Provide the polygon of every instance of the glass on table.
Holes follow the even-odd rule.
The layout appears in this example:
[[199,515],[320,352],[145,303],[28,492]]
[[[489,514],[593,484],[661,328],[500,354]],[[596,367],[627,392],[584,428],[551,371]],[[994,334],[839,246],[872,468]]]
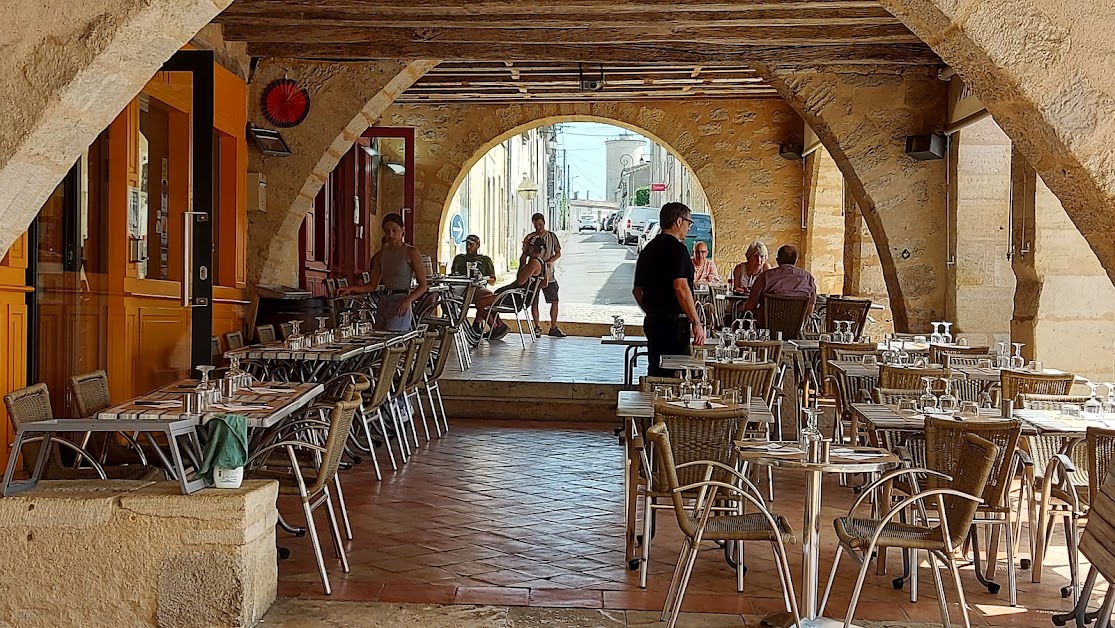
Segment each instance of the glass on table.
[[833,339],[832,335],[828,334],[821,334],[818,339],[822,342],[831,342],[834,340]]
[[920,410],[931,410],[936,408],[937,404],[937,398],[932,389],[932,384],[935,378],[931,376],[921,376],[925,389],[923,393],[919,398],[918,402]]
[[918,335],[914,336],[913,341],[916,344],[926,344],[927,338],[926,340],[926,336],[921,335]]
[[740,392],[738,388],[729,388],[721,391],[721,397],[723,401],[729,404],[739,404],[740,400]]
[[977,368],[985,369],[989,369],[993,368],[993,363],[991,359],[978,359],[976,363]]
[[961,402],[959,415],[964,418],[976,418],[979,414],[979,405],[973,401],[964,401]]
[[952,394],[952,380],[946,377],[940,379],[944,384],[944,389],[943,393],[938,399],[938,405],[942,413],[955,414],[960,410],[959,400],[956,396]]
[[900,413],[916,413],[918,409],[918,401],[915,399],[904,398],[906,399],[899,399],[897,408]]
[[962,337],[957,339],[956,344],[960,347],[969,347],[969,342],[967,338],[966,337]]
[[954,338],[951,332],[951,328],[954,323],[945,321],[947,322],[941,322],[944,329],[944,333],[942,335],[942,342],[945,344],[952,344],[954,339]]
[[1105,414],[1110,415],[1115,415],[1115,382],[1105,382],[1103,384],[1107,390],[1107,396],[1104,405]]
[[1090,397],[1083,405],[1083,412],[1087,415],[1097,416],[1103,414],[1103,404],[1098,400],[1097,391],[1098,384],[1089,381],[1084,383],[1089,387],[1090,393]]
[[940,323],[939,321],[932,321],[931,324],[932,329],[931,333],[929,337],[929,341],[934,344],[937,344],[941,342],[941,335],[938,330]]
[[1081,406],[1074,404],[1062,404],[1060,409],[1061,414],[1067,417],[1080,418],[1082,415],[1082,410]]
[[862,362],[863,366],[872,367],[877,366],[878,362],[876,354],[866,354],[862,356]]
[[1025,368],[1026,362],[1021,353],[1022,347],[1025,346],[1024,343],[1012,343],[1015,349],[1015,354],[1009,358],[1009,367],[1016,370]]

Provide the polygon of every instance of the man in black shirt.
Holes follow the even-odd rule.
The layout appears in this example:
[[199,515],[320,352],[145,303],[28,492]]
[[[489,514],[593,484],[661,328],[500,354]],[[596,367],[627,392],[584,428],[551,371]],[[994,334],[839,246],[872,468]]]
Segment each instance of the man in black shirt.
[[693,295],[694,268],[687,248],[684,242],[692,222],[690,209],[682,203],[672,202],[664,205],[660,212],[661,232],[644,249],[637,261],[633,292],[635,299],[645,313],[644,332],[648,341],[648,374],[652,376],[670,376],[670,372],[661,369],[659,362],[662,355],[689,355],[691,329],[693,339],[699,346],[705,343],[705,332],[700,322]]

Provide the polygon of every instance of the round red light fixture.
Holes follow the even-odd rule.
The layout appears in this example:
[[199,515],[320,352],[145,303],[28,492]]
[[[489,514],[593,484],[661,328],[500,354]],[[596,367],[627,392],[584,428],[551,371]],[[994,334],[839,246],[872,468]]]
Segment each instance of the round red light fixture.
[[270,124],[280,128],[288,128],[296,126],[306,119],[309,111],[310,101],[308,93],[305,89],[299,88],[296,82],[292,79],[282,78],[274,81],[264,89],[261,101],[261,107],[264,116]]

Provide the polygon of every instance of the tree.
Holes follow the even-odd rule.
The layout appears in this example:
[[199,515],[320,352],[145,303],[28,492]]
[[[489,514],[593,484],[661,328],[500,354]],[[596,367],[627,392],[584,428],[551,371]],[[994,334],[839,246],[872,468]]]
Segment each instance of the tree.
[[648,206],[650,203],[650,187],[647,186],[636,188],[635,199],[635,205],[640,206]]

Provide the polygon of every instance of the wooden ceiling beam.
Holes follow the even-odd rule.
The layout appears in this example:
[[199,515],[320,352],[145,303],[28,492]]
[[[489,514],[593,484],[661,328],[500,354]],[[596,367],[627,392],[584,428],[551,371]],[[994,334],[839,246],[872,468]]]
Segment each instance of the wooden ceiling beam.
[[[574,102],[626,101],[641,100],[677,100],[681,99],[716,100],[765,99],[778,98],[776,90],[772,89],[738,93],[720,92],[703,93],[698,91],[666,93],[637,93],[576,95],[566,94],[554,96],[530,94],[529,102],[565,103]],[[401,96],[395,102],[401,104],[451,104],[456,103],[479,104],[506,104],[521,103],[527,100],[524,95],[482,96],[471,94],[457,94],[426,97]]]
[[791,29],[774,27],[675,27],[669,24],[644,27],[573,29],[551,28],[449,28],[445,29],[347,26],[317,26],[310,28],[303,24],[287,24],[280,26],[225,26],[224,35],[228,40],[247,40],[255,44],[276,43],[296,43],[375,44],[390,46],[429,43],[452,45],[514,42],[520,44],[591,44],[598,45],[621,44],[683,43],[717,45],[760,46],[895,44],[900,43],[916,44],[921,41],[902,24],[831,27],[827,26],[801,27]]
[[248,54],[257,57],[345,60],[420,59],[464,60],[542,60],[593,63],[627,62],[702,63],[713,61],[771,65],[776,67],[834,64],[866,64],[937,65],[940,59],[924,44],[884,44],[809,46],[714,46],[664,43],[615,45],[571,44],[470,43],[450,44],[435,42],[388,45],[383,42],[369,42],[357,44],[311,43],[248,43]]
[[[497,85],[512,85],[516,86],[579,85],[579,78],[575,76],[536,76],[517,78],[482,76],[448,78],[428,75],[415,82],[414,87],[456,87]],[[605,85],[651,84],[672,85],[697,84],[751,84],[764,82],[762,78],[757,76],[714,77],[710,76],[691,77],[638,75],[618,77],[605,73]]]

